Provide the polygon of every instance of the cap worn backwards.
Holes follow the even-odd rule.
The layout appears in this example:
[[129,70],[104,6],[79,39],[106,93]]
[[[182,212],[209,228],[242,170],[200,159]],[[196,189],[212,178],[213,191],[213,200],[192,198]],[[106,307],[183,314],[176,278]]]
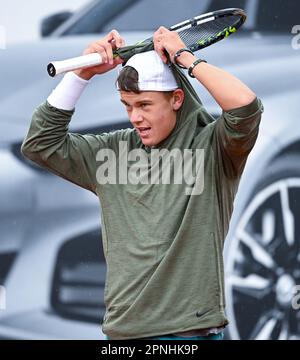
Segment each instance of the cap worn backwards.
[[168,65],[164,63],[155,50],[133,55],[127,62],[125,66],[131,66],[137,71],[138,75],[138,85],[140,91],[171,91],[177,89],[178,85],[172,71]]

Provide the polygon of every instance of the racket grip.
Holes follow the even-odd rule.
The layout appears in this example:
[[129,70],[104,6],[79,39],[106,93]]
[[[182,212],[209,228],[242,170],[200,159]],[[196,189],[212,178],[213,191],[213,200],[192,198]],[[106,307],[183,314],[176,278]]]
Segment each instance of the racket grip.
[[54,77],[59,74],[77,69],[82,68],[87,68],[92,66],[99,65],[102,63],[102,58],[100,54],[98,53],[91,53],[93,54],[89,54],[60,61],[56,61],[50,62],[47,66],[47,71],[49,75],[49,76]]

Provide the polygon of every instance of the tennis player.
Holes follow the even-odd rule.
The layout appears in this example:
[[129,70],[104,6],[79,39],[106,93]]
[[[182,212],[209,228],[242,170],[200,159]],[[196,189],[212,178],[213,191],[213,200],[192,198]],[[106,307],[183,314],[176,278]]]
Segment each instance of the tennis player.
[[[88,46],[84,54],[99,52],[106,62],[100,65],[67,73],[45,102],[38,106],[34,112],[28,134],[20,148],[25,156],[50,171],[94,193],[101,201],[103,247],[107,265],[107,275],[104,294],[106,309],[102,329],[108,339],[165,339],[184,340],[221,339],[228,320],[225,313],[223,247],[233,209],[233,203],[247,158],[257,139],[263,106],[253,91],[231,74],[196,57],[188,49],[176,33],[161,27],[154,34],[155,50],[132,56],[118,74],[116,85],[133,128],[108,133],[83,135],[69,132],[68,127],[74,113],[77,100],[92,78],[111,70],[123,62],[121,58],[113,58],[113,50],[124,45],[124,40],[116,30]],[[205,87],[222,109],[222,115],[216,120],[207,112],[180,66],[188,69],[189,76],[194,77]],[[182,168],[193,170],[182,179],[179,175]],[[192,166],[185,166],[188,158]]]

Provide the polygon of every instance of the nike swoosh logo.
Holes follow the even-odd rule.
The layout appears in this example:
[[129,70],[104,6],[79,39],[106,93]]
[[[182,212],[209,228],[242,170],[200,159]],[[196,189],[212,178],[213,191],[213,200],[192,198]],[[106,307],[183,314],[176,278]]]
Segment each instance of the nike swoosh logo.
[[203,316],[211,310],[208,310],[203,312],[197,311],[196,313],[196,317],[198,317],[198,318]]

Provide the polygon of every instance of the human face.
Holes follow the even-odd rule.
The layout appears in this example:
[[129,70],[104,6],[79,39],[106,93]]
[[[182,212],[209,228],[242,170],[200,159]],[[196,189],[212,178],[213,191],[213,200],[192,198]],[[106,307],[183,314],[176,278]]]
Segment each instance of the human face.
[[130,120],[141,139],[144,145],[151,147],[158,144],[168,137],[174,128],[176,123],[176,112],[174,109],[172,95],[166,94],[164,92],[156,91],[144,91],[138,94],[134,93],[134,92],[120,91],[121,101],[125,106]]

